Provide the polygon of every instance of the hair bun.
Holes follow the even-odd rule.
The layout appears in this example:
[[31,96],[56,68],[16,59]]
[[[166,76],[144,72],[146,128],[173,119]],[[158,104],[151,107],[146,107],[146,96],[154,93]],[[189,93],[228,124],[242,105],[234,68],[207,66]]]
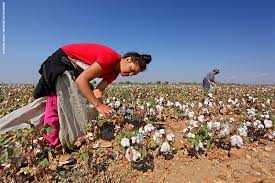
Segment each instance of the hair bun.
[[151,55],[146,54],[142,54],[141,56],[142,60],[144,60],[146,64],[149,64],[150,63],[152,59]]

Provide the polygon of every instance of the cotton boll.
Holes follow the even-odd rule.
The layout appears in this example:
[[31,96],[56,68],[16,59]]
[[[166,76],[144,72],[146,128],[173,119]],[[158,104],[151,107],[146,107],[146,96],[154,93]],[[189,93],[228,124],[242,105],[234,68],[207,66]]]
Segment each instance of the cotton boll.
[[128,161],[133,162],[131,161],[135,162],[138,161],[141,157],[141,153],[136,150],[132,147],[129,147],[126,151],[126,152],[125,156]]
[[207,108],[203,108],[202,110],[203,114],[209,114],[209,110]]
[[162,112],[163,108],[164,107],[160,105],[156,105],[156,109],[160,114]]
[[244,125],[248,127],[252,126],[252,123],[250,122],[245,122]]
[[128,115],[133,115],[134,113],[133,109],[132,108],[128,108],[127,107],[126,112]]
[[181,111],[182,109],[182,111],[187,110],[188,110],[188,106],[183,104],[182,105]]
[[264,120],[264,124],[265,128],[272,128],[272,126],[273,124],[271,120],[266,120],[268,119]]
[[168,100],[166,106],[168,107],[172,107],[173,106],[173,102],[169,101]]
[[148,122],[149,120],[148,116],[147,118],[146,116],[144,119],[145,122]]
[[199,142],[195,147],[196,152],[197,151],[205,149],[204,148],[202,142]]
[[256,127],[259,129],[264,129],[266,127],[262,124],[260,124]]
[[217,129],[218,131],[220,128],[220,122],[214,122],[213,124],[213,128]]
[[154,116],[156,113],[154,109],[152,108],[149,109],[149,114],[152,116]]
[[155,128],[152,124],[148,124],[144,126],[144,131],[146,134],[151,132],[155,130]]
[[240,136],[242,136],[246,137],[247,135],[247,127],[245,126],[243,126],[239,128],[238,131]]
[[165,129],[160,129],[159,132],[160,134],[165,135]]
[[154,142],[158,145],[160,145],[162,141],[162,134],[159,133],[159,131],[156,131],[153,136],[153,138]]
[[270,119],[270,115],[269,114],[265,114],[264,117],[266,119]]
[[195,134],[194,134],[190,132],[185,136],[188,138],[195,138]]
[[136,136],[136,143],[139,144],[143,144],[144,140],[144,136],[140,133],[139,132]]
[[240,148],[243,144],[243,139],[238,135],[233,135],[230,140],[231,141],[231,145],[234,146],[239,147]]
[[212,108],[213,107],[213,103],[211,102],[209,102],[209,107]]
[[212,93],[208,93],[208,97],[213,98],[213,94]]
[[136,143],[136,138],[137,140],[136,136],[132,136],[134,137],[131,137],[131,143],[134,144]]
[[189,123],[190,126],[195,127],[199,127],[199,122],[194,120],[191,120]]
[[119,100],[117,100],[114,105],[114,108],[117,109],[119,108],[121,104]]
[[230,133],[230,128],[228,124],[224,124],[222,127],[222,128],[219,135],[222,137],[225,137],[229,135]]
[[204,115],[200,115],[199,117],[198,115],[198,121],[202,123],[204,120]]
[[198,108],[202,108],[203,106],[203,105],[200,101],[198,104]]
[[146,108],[142,105],[141,105],[138,107],[142,110],[144,110]]
[[214,122],[211,121],[206,123],[208,124],[207,125],[208,129],[210,129],[211,130],[213,125],[211,124]]
[[170,133],[166,135],[166,138],[168,142],[174,142],[175,138],[175,134],[174,133]]
[[188,118],[191,119],[194,117],[194,112],[190,111],[192,112],[188,112]]
[[175,102],[175,107],[181,108],[183,106],[179,103],[181,102],[176,101],[178,102]]
[[254,108],[250,108],[252,109],[247,109],[247,114],[250,116],[255,116],[256,114],[256,109]]
[[205,99],[203,104],[205,105],[203,106],[208,106],[210,101],[209,100],[207,97],[206,99]]
[[253,121],[253,126],[256,127],[261,124],[261,121],[257,120],[254,122]]
[[184,128],[183,131],[184,134],[188,131],[190,130],[188,128]]
[[126,112],[126,107],[124,106],[122,106],[119,111],[123,114],[127,113]]
[[143,128],[141,126],[139,129],[139,133],[141,134],[145,134],[145,132]]
[[208,129],[215,129],[219,130],[220,128],[220,122],[208,122],[207,125]]
[[114,104],[112,102],[108,104],[109,107],[114,108]]
[[166,140],[161,146],[160,151],[161,153],[166,154],[170,153],[172,150],[171,146],[170,145]]
[[124,148],[131,146],[130,145],[130,140],[129,139],[124,137],[123,139],[122,137],[121,144]]

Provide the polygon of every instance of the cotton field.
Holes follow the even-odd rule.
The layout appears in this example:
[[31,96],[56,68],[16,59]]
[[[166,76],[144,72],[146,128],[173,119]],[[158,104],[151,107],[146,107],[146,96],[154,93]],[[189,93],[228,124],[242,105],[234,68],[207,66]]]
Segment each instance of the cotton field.
[[[202,162],[207,165],[218,161],[221,165],[217,168],[219,172],[214,179],[226,181],[242,181],[244,176],[252,176],[258,180],[265,180],[275,176],[274,144],[275,140],[275,86],[267,86],[223,85],[217,87],[210,93],[205,93],[199,85],[172,85],[157,84],[153,85],[114,85],[108,88],[104,97],[104,103],[113,108],[113,116],[108,120],[99,115],[97,120],[87,122],[86,130],[87,134],[76,141],[74,149],[67,150],[60,147],[50,149],[42,138],[43,128],[38,130],[33,128],[13,131],[0,136],[0,172],[2,181],[59,181],[66,180],[77,181],[77,177],[82,177],[81,181],[119,182],[143,181],[145,176],[152,176],[148,180],[152,182],[164,176],[185,175],[183,180],[193,180],[188,172],[198,171],[197,176],[214,176],[214,174],[202,174],[198,169],[203,169]],[[12,86],[8,85],[1,85],[0,108],[0,117],[28,103],[33,87],[29,85]],[[240,176],[234,174],[235,169],[241,171],[241,167],[234,167],[233,161],[237,158],[250,164]],[[262,156],[258,154],[259,166],[264,168],[255,168],[257,163],[249,163],[248,156],[252,159],[252,153],[266,153]],[[226,163],[228,171],[221,177],[222,167]],[[13,175],[17,175],[16,179]]]

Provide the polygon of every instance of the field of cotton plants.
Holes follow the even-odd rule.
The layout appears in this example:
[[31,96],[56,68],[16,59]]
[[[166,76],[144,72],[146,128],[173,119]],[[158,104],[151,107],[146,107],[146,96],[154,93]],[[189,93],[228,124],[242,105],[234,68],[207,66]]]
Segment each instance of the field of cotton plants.
[[[50,182],[54,181],[67,182],[275,182],[275,86],[220,85],[210,93],[205,93],[200,85],[149,84],[151,85],[114,85],[108,88],[104,97],[104,103],[112,107],[115,111],[110,119],[105,119],[99,116],[97,120],[87,122],[86,128],[87,132],[85,136],[79,138],[76,142],[73,150],[65,150],[61,147],[49,149],[41,136],[48,130],[43,128],[38,130],[34,128],[12,131],[0,136],[0,182]],[[28,103],[33,89],[33,85],[1,85],[0,102],[0,117]]]

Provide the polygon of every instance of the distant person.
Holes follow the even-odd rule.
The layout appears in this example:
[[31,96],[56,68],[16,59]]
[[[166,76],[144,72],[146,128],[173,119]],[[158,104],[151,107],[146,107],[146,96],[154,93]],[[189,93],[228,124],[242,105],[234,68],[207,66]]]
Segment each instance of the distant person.
[[[59,132],[60,128],[58,111],[57,106],[56,83],[58,77],[66,71],[70,71],[75,81],[76,85],[81,92],[83,96],[87,99],[89,103],[94,105],[96,110],[105,117],[109,117],[112,113],[112,109],[108,106],[104,104],[100,100],[103,94],[104,89],[117,78],[118,74],[122,76],[133,76],[145,70],[147,66],[151,61],[151,56],[146,54],[140,54],[136,52],[128,52],[122,56],[111,48],[103,45],[90,43],[83,43],[79,44],[72,44],[66,45],[60,48],[49,57],[47,59],[41,66],[39,73],[42,75],[33,93],[35,99],[46,96],[47,98],[46,106],[44,116],[44,125],[51,126],[51,131],[45,135],[45,139],[48,141],[49,145],[53,147],[59,144]],[[93,91],[91,88],[89,82],[96,78],[102,78],[101,82],[96,87]]]
[[204,90],[208,92],[212,90],[215,85],[216,85],[215,76],[220,73],[219,69],[214,69],[206,75],[203,80],[203,86]]

